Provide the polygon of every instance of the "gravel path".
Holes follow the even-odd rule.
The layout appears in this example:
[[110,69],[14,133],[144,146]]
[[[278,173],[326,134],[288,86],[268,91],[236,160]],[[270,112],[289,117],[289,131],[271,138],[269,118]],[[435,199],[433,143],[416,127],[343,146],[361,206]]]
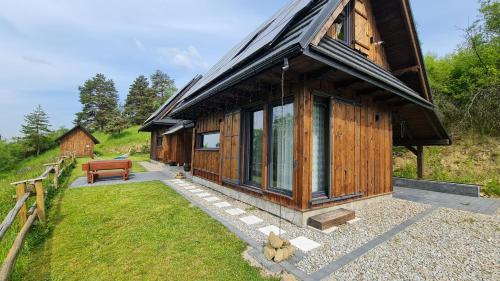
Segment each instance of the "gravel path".
[[[217,196],[220,200],[215,202],[209,202],[172,182],[167,183],[175,187],[179,192],[204,206],[231,223],[248,236],[263,245],[267,237],[257,229],[271,224],[280,227],[286,232],[281,236],[290,240],[302,236],[321,244],[320,247],[304,254],[304,258],[296,264],[299,269],[309,274],[318,270],[376,237],[424,210],[430,206],[397,199],[389,199],[385,201],[372,204],[358,211],[356,215],[360,220],[353,224],[347,224],[340,227],[335,231],[329,234],[308,228],[302,228],[283,220],[275,216],[217,192],[211,189],[195,184],[191,185]],[[251,225],[247,225],[238,218],[250,215],[258,216],[263,222]],[[232,208],[238,208],[245,210],[245,214],[233,216],[224,211]],[[218,208],[213,204],[224,201],[230,203],[232,207]]]
[[298,267],[308,273],[314,272],[364,244],[410,218],[430,207],[430,206],[412,202],[396,199],[390,199],[385,201],[372,204],[356,212],[356,217],[362,219],[351,225],[348,224],[340,226],[338,230],[328,235],[314,231],[315,237],[323,246],[315,250],[297,264]]
[[469,280],[500,280],[500,217],[485,215],[444,208],[437,210],[433,213],[394,237],[390,240],[369,252],[332,275],[328,280]]

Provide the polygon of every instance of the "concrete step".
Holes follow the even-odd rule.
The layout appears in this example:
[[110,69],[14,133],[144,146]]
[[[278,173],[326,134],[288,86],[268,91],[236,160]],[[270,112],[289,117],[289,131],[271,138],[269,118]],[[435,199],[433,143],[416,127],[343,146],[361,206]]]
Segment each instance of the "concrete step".
[[332,211],[311,217],[308,220],[308,225],[315,228],[320,230],[324,230],[332,227],[344,224],[348,221],[355,218],[355,212],[351,210],[341,208]]

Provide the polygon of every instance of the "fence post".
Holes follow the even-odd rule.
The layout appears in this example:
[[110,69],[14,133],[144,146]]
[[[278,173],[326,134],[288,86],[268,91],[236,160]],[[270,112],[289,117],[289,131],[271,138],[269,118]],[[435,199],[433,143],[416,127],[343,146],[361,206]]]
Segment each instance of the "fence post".
[[42,223],[45,223],[46,219],[45,214],[45,196],[43,188],[42,180],[41,179],[37,179],[36,181],[35,179],[36,202],[37,211],[38,215],[39,218]]
[[54,175],[53,182],[55,189],[58,189],[59,183],[59,174],[60,166],[58,162],[58,160],[54,166]]
[[[26,191],[26,183],[24,182],[20,183],[19,182],[16,186],[16,199],[19,200],[25,195]],[[26,223],[27,219],[27,205],[25,202],[23,206],[20,210],[19,213],[19,217],[20,227],[21,227]]]

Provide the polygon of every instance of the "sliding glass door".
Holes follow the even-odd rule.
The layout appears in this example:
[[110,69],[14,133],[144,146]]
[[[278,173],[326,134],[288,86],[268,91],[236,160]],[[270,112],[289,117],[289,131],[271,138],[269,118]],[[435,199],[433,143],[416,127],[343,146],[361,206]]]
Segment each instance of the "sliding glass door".
[[292,193],[293,189],[293,152],[294,142],[293,138],[294,132],[294,116],[293,103],[288,103],[288,104],[273,106],[271,114],[271,154],[272,169],[271,170],[271,187],[287,193]]
[[329,179],[329,156],[330,152],[329,145],[329,137],[330,133],[329,124],[330,108],[329,104],[330,102],[329,98],[315,96],[313,104],[313,132],[312,139],[313,143],[312,150],[312,189],[313,195],[319,196],[324,195],[328,195]]
[[248,149],[247,156],[248,154],[247,173],[247,182],[252,185],[257,186],[262,186],[262,173],[263,159],[262,155],[263,131],[263,110],[256,110],[258,111],[248,112],[248,134]]

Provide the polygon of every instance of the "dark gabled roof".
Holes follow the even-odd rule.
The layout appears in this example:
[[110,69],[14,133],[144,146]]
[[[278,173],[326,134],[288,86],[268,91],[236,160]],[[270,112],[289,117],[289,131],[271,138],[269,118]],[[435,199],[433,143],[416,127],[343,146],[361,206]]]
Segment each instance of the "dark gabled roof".
[[154,125],[172,125],[168,120],[172,120],[176,121],[173,124],[176,124],[179,120],[172,119],[164,117],[173,109],[175,105],[185,97],[185,93],[195,85],[199,82],[202,77],[201,75],[196,75],[193,79],[188,82],[185,86],[180,89],[174,94],[162,105],[149,117],[145,120],[139,131],[144,131],[150,128]]
[[[264,71],[283,63],[284,57],[289,59],[302,55],[307,56],[315,60],[365,81],[400,97],[414,104],[433,116],[426,119],[441,137],[449,138],[434,111],[434,105],[417,92],[421,88],[406,84],[386,70],[377,65],[347,46],[332,39],[324,38],[317,45],[311,44],[314,38],[328,21],[337,7],[341,4],[342,0],[293,0],[235,47],[215,65],[210,69],[203,79],[185,93],[183,101],[179,102],[169,115],[175,118],[191,116],[190,111],[198,104],[223,91]],[[379,0],[397,4],[399,0]],[[424,79],[424,89],[428,89],[428,82]],[[410,13],[410,25],[414,28]],[[416,55],[421,55],[421,51],[417,50]],[[419,39],[415,37],[417,46]],[[421,71],[425,72],[423,65]],[[390,15],[396,17],[399,15]]]
[[176,125],[180,120],[176,119],[168,118],[163,118],[165,119],[157,120],[155,119],[148,122],[142,125],[139,129],[139,131],[146,132],[153,130],[158,127],[168,127]]
[[[235,84],[283,61],[283,57],[289,57],[300,54],[329,16],[329,11],[332,11],[339,4],[340,0],[294,0],[287,5],[241,42],[208,71],[203,78],[197,85],[187,92],[185,101],[177,106],[172,112],[173,116],[195,103]],[[239,54],[242,48],[246,49]]]
[[311,44],[310,48],[311,52],[306,52],[307,55],[324,63],[359,78],[399,96],[428,109],[433,109],[434,105],[428,101],[389,72],[348,46],[338,41],[325,36],[316,47]]
[[61,140],[73,132],[79,129],[80,130],[84,132],[88,137],[92,139],[92,140],[95,144],[99,144],[100,142],[86,129],[82,126],[81,125],[77,125],[59,137],[54,141],[58,142],[61,141]]

